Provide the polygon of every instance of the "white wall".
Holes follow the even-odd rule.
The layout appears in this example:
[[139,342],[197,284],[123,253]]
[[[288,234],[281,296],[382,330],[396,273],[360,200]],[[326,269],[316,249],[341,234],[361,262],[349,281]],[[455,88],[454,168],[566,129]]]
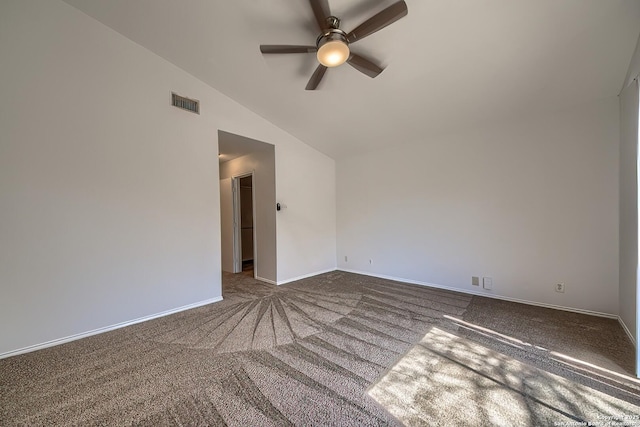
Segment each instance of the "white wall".
[[[0,356],[32,346],[188,305],[221,297],[219,179],[217,153],[217,130],[221,129],[277,145],[276,156],[278,194],[296,207],[296,221],[278,221],[278,258],[280,263],[293,262],[295,267],[278,267],[278,277],[284,279],[335,266],[335,201],[332,178],[319,184],[319,177],[333,177],[334,162],[193,77],[59,0],[6,0],[0,3],[0,91],[5,99],[0,108]],[[185,112],[169,106],[170,91],[201,100],[201,116]],[[305,231],[306,242],[299,244],[293,239],[304,221],[316,224]],[[321,188],[308,204],[308,189]],[[324,206],[320,216],[315,205]]]
[[233,205],[233,199],[232,178],[220,179],[220,199],[221,221],[221,267],[222,271],[233,273],[235,269],[234,262],[234,239],[233,222],[234,218]]
[[626,87],[637,77],[640,72],[640,35],[637,41],[635,49],[630,62],[624,82],[622,88],[623,89]]
[[[220,179],[226,179],[254,172],[253,186],[255,201],[255,230],[257,246],[256,245],[257,258],[254,266],[256,278],[275,283],[277,279],[276,240],[276,215],[275,160],[273,146],[270,146],[270,150],[261,150],[220,164]],[[233,242],[229,245],[223,246],[223,251],[226,251],[226,258],[230,255],[233,260]]]
[[[620,175],[620,262],[619,271],[620,285],[620,318],[636,342],[637,347],[639,326],[637,321],[638,299],[637,273],[638,265],[638,190],[637,171],[638,149],[638,105],[637,86],[633,81],[640,72],[640,37],[625,80],[625,86],[620,97],[621,105]],[[636,350],[637,360],[636,369],[640,376],[640,358]]]
[[637,291],[638,249],[638,183],[637,179],[638,143],[638,87],[634,81],[630,86],[624,89],[620,97],[621,121],[620,162],[620,214],[619,245],[620,258],[619,263],[619,280],[620,318],[637,343]]
[[278,285],[301,278],[336,269],[336,178],[335,162],[327,158],[310,155],[311,148],[300,144],[285,151],[281,145],[276,145],[276,173],[277,191],[276,200],[286,207],[276,214],[278,235],[277,268]]
[[[567,111],[494,125],[422,141],[390,142],[391,148],[337,162],[338,214],[338,266],[342,269],[528,301],[612,314],[618,313],[618,107],[616,97]],[[471,285],[471,276],[493,277],[493,291],[485,291]],[[553,286],[558,282],[566,283],[566,294],[555,293]]]
[[[225,178],[256,170],[254,186],[257,213],[256,224],[258,251],[257,274],[258,278],[282,284],[301,278],[336,269],[336,224],[335,162],[319,156],[309,156],[315,152],[306,145],[301,144],[283,151],[282,145],[275,145],[276,160],[276,196],[273,200],[266,180],[270,175],[268,153],[256,152],[221,164],[220,177]],[[267,240],[262,237],[266,232],[270,234],[273,215],[275,215],[277,234],[277,252],[272,251],[271,235],[267,234]],[[275,202],[280,202],[283,208],[280,212],[275,211]],[[278,267],[272,268],[273,262]]]

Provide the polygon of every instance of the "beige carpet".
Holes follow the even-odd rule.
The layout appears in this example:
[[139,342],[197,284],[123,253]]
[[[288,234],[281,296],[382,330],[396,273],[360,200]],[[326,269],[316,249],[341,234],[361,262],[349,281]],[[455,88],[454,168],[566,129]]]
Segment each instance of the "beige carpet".
[[[296,425],[371,426],[426,422],[431,425],[481,425],[486,414],[472,412],[460,418],[461,407],[484,407],[485,401],[509,411],[522,394],[498,374],[517,380],[525,373],[552,379],[553,384],[581,384],[570,393],[557,393],[556,397],[576,406],[596,390],[628,403],[640,396],[627,374],[633,349],[616,322],[584,316],[571,323],[565,317],[536,308],[533,317],[541,319],[546,334],[525,337],[526,342],[545,341],[544,351],[532,345],[515,348],[512,342],[481,329],[526,335],[529,331],[508,330],[521,310],[531,319],[530,308],[461,294],[335,271],[279,287],[258,282],[243,274],[223,276],[224,301],[52,348],[0,360],[0,426],[30,425],[196,425],[267,426]],[[385,392],[404,358],[417,352],[421,362],[412,364],[413,400],[400,398],[379,404],[366,390]],[[493,352],[491,357],[505,361],[493,371],[470,370],[469,354],[479,351]],[[522,418],[553,420],[557,413],[541,403],[516,409]],[[607,366],[602,372],[576,361],[556,361],[558,348],[594,366]],[[436,399],[430,394],[447,392],[464,397],[465,406]],[[479,394],[468,390],[469,381],[491,387],[492,393]],[[469,343],[467,355],[451,352],[459,343]],[[449,389],[441,387],[445,373],[450,373]],[[496,312],[494,319],[482,317],[487,310]],[[566,408],[558,402],[544,402],[555,408]],[[598,413],[607,414],[607,407],[594,407]],[[620,402],[605,399],[594,403],[599,404]],[[501,313],[510,318],[502,325]],[[437,337],[447,337],[444,344]]]

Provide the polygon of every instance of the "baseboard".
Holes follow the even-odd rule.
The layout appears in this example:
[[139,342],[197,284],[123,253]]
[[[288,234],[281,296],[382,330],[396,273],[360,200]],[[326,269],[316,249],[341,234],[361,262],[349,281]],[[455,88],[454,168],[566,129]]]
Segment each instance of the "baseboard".
[[336,268],[330,268],[332,269],[328,269],[311,273],[304,275],[280,281],[277,282],[277,285],[281,285],[292,282],[300,280],[318,275],[336,271]]
[[479,292],[447,286],[407,279],[384,275],[375,274],[370,272],[359,271],[339,268],[338,270],[346,272],[369,276],[383,279],[424,286],[467,294],[519,303],[577,313],[584,314],[613,319],[619,319],[617,315],[588,310],[562,306],[526,300]]
[[277,284],[275,281],[268,279],[257,276],[255,276],[254,279],[260,281],[270,284],[274,285],[278,285]]
[[165,316],[221,301],[223,300],[222,296],[194,303],[173,309],[127,321],[112,325],[73,335],[30,346],[0,354],[0,359],[2,359],[59,345],[80,339],[107,332]]
[[619,322],[623,329],[624,330],[636,349],[637,349],[637,344],[636,340],[633,336],[631,332],[628,328],[627,326],[620,316],[617,317],[617,318]]

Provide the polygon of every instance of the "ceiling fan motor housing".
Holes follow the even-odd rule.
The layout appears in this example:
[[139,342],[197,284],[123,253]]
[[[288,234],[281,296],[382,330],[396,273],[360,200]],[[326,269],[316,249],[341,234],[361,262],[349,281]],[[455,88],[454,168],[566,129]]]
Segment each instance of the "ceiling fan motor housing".
[[341,30],[336,28],[332,28],[327,30],[316,39],[316,45],[319,49],[325,44],[332,41],[338,41],[348,45],[347,36],[345,32]]

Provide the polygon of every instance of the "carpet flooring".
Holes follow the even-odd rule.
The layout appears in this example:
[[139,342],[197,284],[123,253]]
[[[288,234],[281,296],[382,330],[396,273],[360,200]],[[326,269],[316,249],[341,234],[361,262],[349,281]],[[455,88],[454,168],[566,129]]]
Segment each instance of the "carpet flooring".
[[0,425],[238,425],[249,426],[318,425],[352,426],[413,425],[487,425],[524,425],[538,421],[558,425],[566,421],[586,420],[605,425],[604,416],[616,417],[633,426],[640,401],[640,383],[629,375],[633,367],[633,347],[616,321],[537,308],[342,272],[332,272],[278,287],[259,282],[244,274],[223,275],[223,301],[40,351],[0,360]]
[[385,376],[370,389],[369,394],[408,426],[437,425],[474,426],[512,425],[516,426],[599,425],[605,420],[614,420],[622,425],[633,425],[632,421],[640,424],[640,419],[634,417],[640,414],[640,406],[534,367],[457,335],[438,328],[432,328]]

